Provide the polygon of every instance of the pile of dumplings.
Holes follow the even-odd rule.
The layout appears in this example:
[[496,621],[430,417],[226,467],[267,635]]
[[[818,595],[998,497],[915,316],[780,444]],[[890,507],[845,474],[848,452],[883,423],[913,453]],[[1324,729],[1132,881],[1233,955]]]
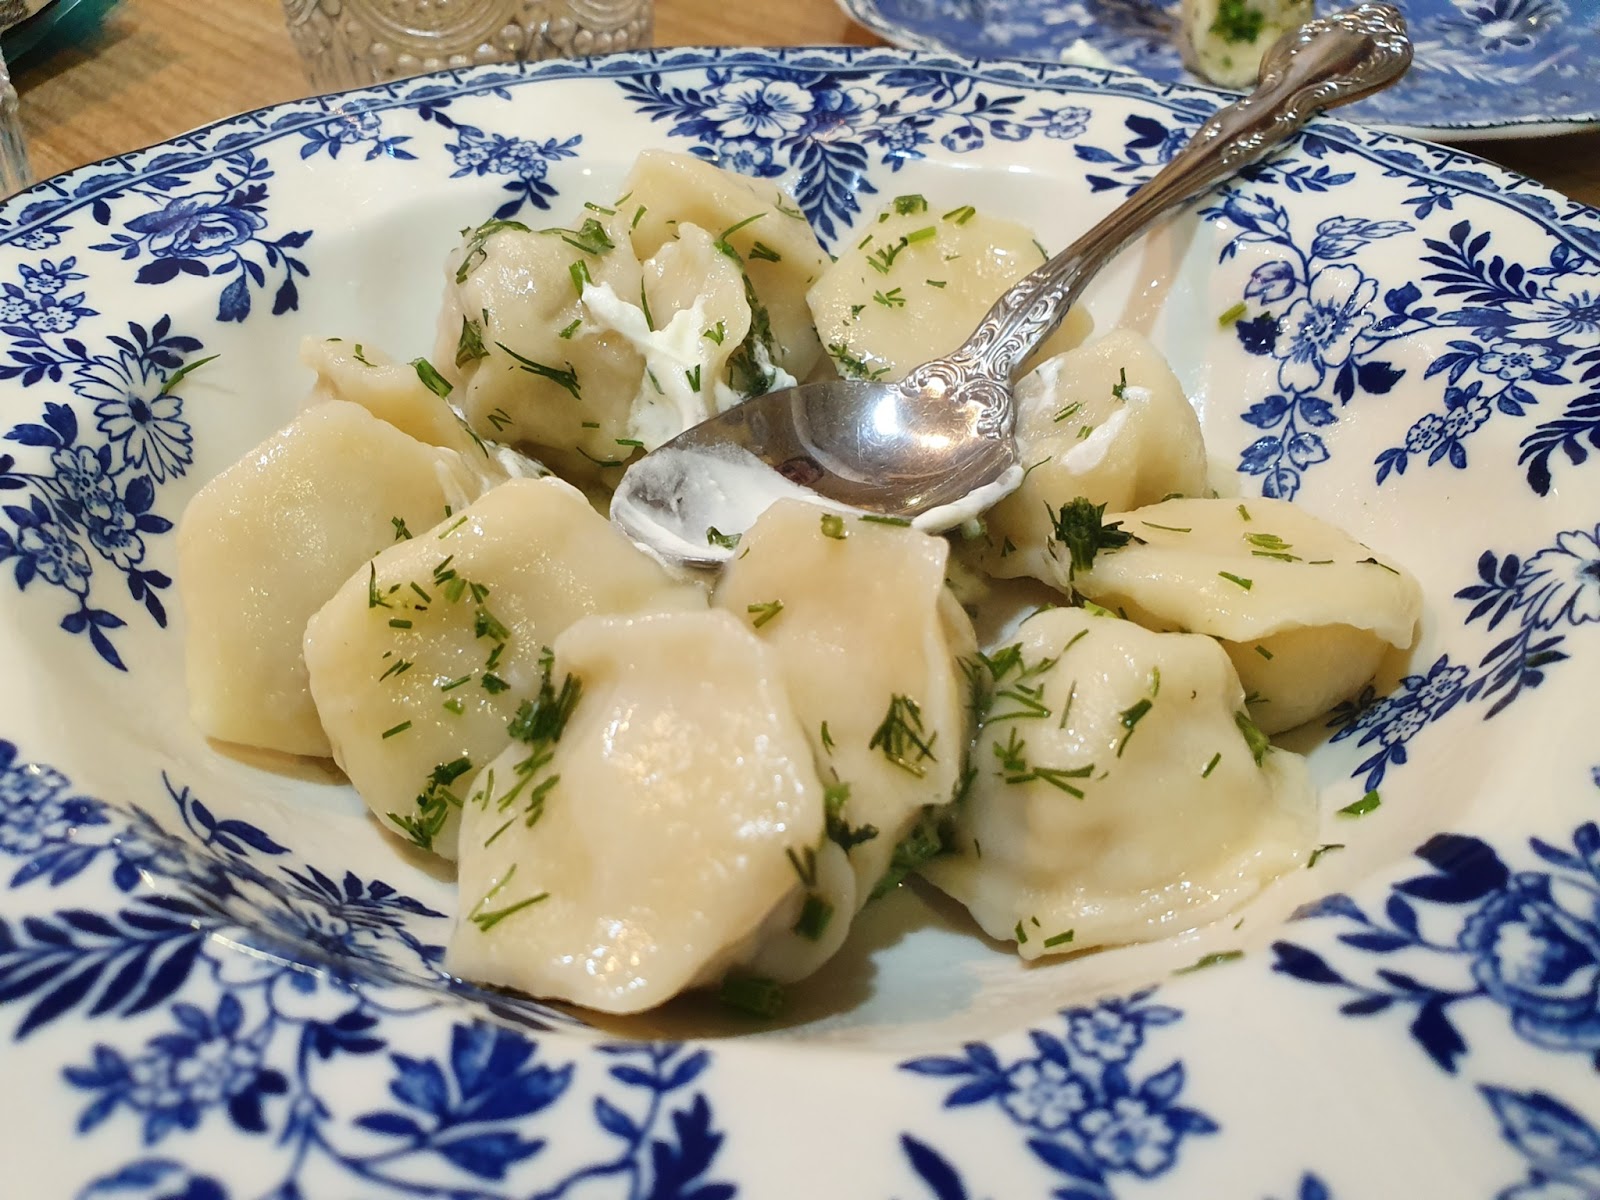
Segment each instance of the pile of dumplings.
[[[1401,567],[1285,502],[1209,500],[1199,422],[1170,370],[1145,339],[1119,330],[1090,341],[1087,315],[1072,313],[1018,386],[1019,439],[1029,471],[1019,491],[949,537],[786,499],[759,518],[716,578],[673,574],[600,515],[626,461],[751,394],[832,371],[888,379],[959,342],[999,292],[1042,260],[1030,231],[987,214],[898,197],[829,258],[789,196],[684,154],[643,153],[615,201],[588,204],[559,229],[496,220],[466,232],[447,262],[439,343],[431,356],[403,363],[349,340],[311,340],[301,354],[317,380],[300,414],[196,494],[178,530],[192,719],[209,738],[335,761],[390,835],[456,864],[460,899],[446,964],[456,975],[612,1013],[641,1012],[691,988],[718,987],[733,1004],[770,1011],[782,985],[812,974],[839,949],[861,909],[913,871],[966,906],[984,932],[1030,958],[1161,937],[1219,918],[1308,855],[1315,838],[1316,802],[1303,760],[1267,741],[1361,690],[1387,649],[1411,644],[1421,593]],[[1043,585],[1054,602],[992,620],[1006,590]]]

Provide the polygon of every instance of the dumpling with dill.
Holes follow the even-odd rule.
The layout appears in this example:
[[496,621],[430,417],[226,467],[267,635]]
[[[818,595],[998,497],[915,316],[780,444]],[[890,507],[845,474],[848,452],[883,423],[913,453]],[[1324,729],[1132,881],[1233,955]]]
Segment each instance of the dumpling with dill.
[[815,852],[824,839],[824,796],[805,733],[786,696],[774,653],[732,613],[716,610],[628,617],[585,617],[556,638],[546,681],[513,725],[508,746],[464,785],[459,879],[460,909],[445,963],[461,976],[614,1013],[642,1012],[694,986],[715,984],[775,934],[800,939],[841,939],[850,915],[817,908]]
[[504,748],[507,727],[523,701],[537,690],[544,651],[565,628],[587,614],[704,609],[706,594],[697,584],[677,582],[593,510],[581,492],[555,478],[511,480],[436,525],[412,528],[399,521],[389,530],[390,545],[352,574],[304,628],[304,650],[312,694],[334,756],[374,815],[390,830],[425,850],[454,858],[461,786],[467,776]]
[[1076,608],[1054,608],[1026,619],[1009,645],[972,661],[974,703],[982,722],[973,757],[974,774],[946,840],[950,850],[922,867],[924,877],[967,907],[984,931],[1030,959],[1090,947],[1153,940],[1207,923],[1228,913],[1276,876],[1306,860],[1316,832],[1314,794],[1303,758],[1272,747],[1245,714],[1243,690],[1223,650],[1210,637],[1149,631],[1129,621]]
[[899,844],[924,816],[947,807],[961,779],[968,734],[958,657],[976,645],[969,622],[944,585],[948,542],[883,518],[842,516],[793,499],[772,505],[745,535],[714,592],[714,605],[733,612],[772,648],[795,709],[802,719],[832,801],[830,835],[847,853],[856,877],[857,908],[882,884]]
[[[922,195],[903,195],[863,221],[842,241],[841,252],[806,295],[818,334],[841,377],[898,380],[917,365],[950,352],[960,345],[1007,287],[1045,262],[1046,252],[1024,226],[962,205],[937,204]],[[1083,341],[1092,325],[1087,311],[1076,306],[1034,356],[1035,362]]]
[[524,447],[567,478],[588,483],[628,457],[630,404],[644,375],[644,359],[625,336],[588,318],[580,299],[586,287],[604,283],[622,297],[640,297],[643,271],[627,237],[627,221],[613,210],[583,210],[566,225],[534,228],[517,221],[491,220],[469,231],[448,259],[445,297],[434,363],[471,427],[483,438]]
[[1019,458],[1027,471],[1019,488],[984,514],[982,536],[963,544],[963,558],[1000,578],[1032,577],[1069,590],[1074,562],[1064,542],[1063,517],[1066,506],[1079,499],[1117,511],[1152,504],[1172,494],[1200,495],[1207,489],[1207,460],[1199,419],[1166,361],[1146,338],[1128,330],[1115,330],[1048,360],[1020,380],[1015,391]]
[[1298,504],[1253,497],[1247,500],[1176,499],[1104,518],[1119,529],[1121,547],[1100,553],[1071,580],[1071,588],[1152,628],[1183,630],[1215,636],[1229,655],[1246,689],[1252,719],[1270,734],[1294,728],[1352,696],[1373,677],[1388,649],[1411,647],[1422,610],[1421,586],[1404,568]]
[[[314,404],[201,488],[186,507],[177,531],[177,584],[185,619],[185,664],[190,711],[197,726],[210,737],[294,754],[326,756],[331,747],[313,702],[301,645],[307,621],[358,568],[393,539],[395,520],[424,528],[505,478],[504,470],[475,447],[462,450],[427,444],[353,402],[330,400]],[[459,425],[440,400],[433,401],[458,433]]]
[[736,266],[743,278],[751,312],[750,326],[730,357],[729,384],[742,396],[761,394],[792,379],[805,379],[821,359],[822,351],[805,300],[805,292],[820,276],[830,260],[798,203],[772,181],[743,175],[687,153],[656,149],[642,150],[625,180],[615,207],[626,217],[634,251],[642,262],[655,256],[678,236],[682,226],[693,225],[713,235],[719,253]]

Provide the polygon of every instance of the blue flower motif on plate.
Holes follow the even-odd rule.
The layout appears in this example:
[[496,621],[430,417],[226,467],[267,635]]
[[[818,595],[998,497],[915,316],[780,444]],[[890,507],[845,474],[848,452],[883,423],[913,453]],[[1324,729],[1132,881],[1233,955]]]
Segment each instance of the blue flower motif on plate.
[[[1225,263],[1246,246],[1270,247],[1274,257],[1256,267],[1245,285],[1241,309],[1230,314],[1240,346],[1250,354],[1275,359],[1277,390],[1247,409],[1242,419],[1264,432],[1241,455],[1239,471],[1259,478],[1263,495],[1291,500],[1301,488],[1304,472],[1331,457],[1319,430],[1337,422],[1337,411],[1359,392],[1378,395],[1389,393],[1405,373],[1377,355],[1389,336],[1375,309],[1379,282],[1351,260],[1375,243],[1412,231],[1410,222],[1346,217],[1323,218],[1308,239],[1292,230],[1288,211],[1269,192],[1234,189],[1203,215],[1227,221],[1237,231],[1219,253]],[[1315,180],[1317,190],[1331,186],[1329,176]],[[1272,180],[1271,167],[1257,175],[1257,180]]]
[[[1289,499],[1300,490],[1307,470],[1330,459],[1320,428],[1330,427],[1357,394],[1387,395],[1406,374],[1381,354],[1387,344],[1445,327],[1470,327],[1474,339],[1455,338],[1426,368],[1422,378],[1442,380],[1443,412],[1425,412],[1413,422],[1402,443],[1375,457],[1377,484],[1404,473],[1417,458],[1463,470],[1468,464],[1466,441],[1496,413],[1520,418],[1553,391],[1573,385],[1570,367],[1587,367],[1578,383],[1600,379],[1600,355],[1585,347],[1600,331],[1600,278],[1589,261],[1562,244],[1553,251],[1548,265],[1533,269],[1507,264],[1468,220],[1454,223],[1446,238],[1426,238],[1429,296],[1413,281],[1385,290],[1355,259],[1376,242],[1414,232],[1411,221],[1339,217],[1323,218],[1309,238],[1291,228],[1286,209],[1269,193],[1236,187],[1203,215],[1226,221],[1237,231],[1219,253],[1225,263],[1250,244],[1270,248],[1275,257],[1253,268],[1233,320],[1238,342],[1247,353],[1275,360],[1277,390],[1247,409],[1242,419],[1264,432],[1241,455],[1239,470],[1260,478],[1263,495]],[[1573,399],[1562,419],[1539,425],[1521,444],[1529,486],[1541,496],[1549,491],[1552,455],[1561,449],[1574,465],[1586,460],[1585,440],[1600,447],[1600,392]],[[1270,165],[1254,174],[1257,181],[1289,183]],[[1450,201],[1432,194],[1417,206],[1420,213]]]
[[[219,294],[217,320],[240,323],[251,315],[253,289],[268,287],[268,269],[278,276],[270,310],[276,316],[299,308],[298,276],[309,276],[309,268],[291,252],[304,247],[312,235],[310,230],[292,231],[270,238],[265,207],[275,170],[254,151],[241,150],[218,161],[205,156],[176,153],[167,156],[119,193],[118,200],[133,196],[158,206],[119,223],[122,230],[92,249],[117,253],[126,261],[146,260],[135,275],[136,283],[159,286],[184,274],[217,279],[233,276]],[[111,204],[102,197],[91,208],[97,223],[110,227],[114,222]],[[216,167],[207,179],[196,178],[202,170]],[[83,186],[93,188],[101,181],[91,176]]]
[[[1404,473],[1413,456],[1426,455],[1430,467],[1444,459],[1459,470],[1468,464],[1464,440],[1497,413],[1519,418],[1540,401],[1532,386],[1554,387],[1572,383],[1563,367],[1585,367],[1579,382],[1590,383],[1600,377],[1600,355],[1585,349],[1600,331],[1600,273],[1593,264],[1560,248],[1547,266],[1528,270],[1489,254],[1490,239],[1462,221],[1452,227],[1447,240],[1427,239],[1431,252],[1423,261],[1439,269],[1424,278],[1437,285],[1435,298],[1451,297],[1464,307],[1441,314],[1435,323],[1471,328],[1473,339],[1457,339],[1427,367],[1426,378],[1445,377],[1444,413],[1426,413],[1413,424],[1403,446],[1384,451],[1377,458],[1379,484],[1393,472]],[[1522,443],[1529,485],[1541,496],[1549,491],[1551,456],[1557,448],[1565,449],[1574,465],[1585,460],[1580,444],[1576,455],[1567,447],[1586,434],[1592,444],[1600,445],[1600,422],[1592,411],[1597,398],[1592,394],[1575,400],[1562,422],[1539,425]],[[1412,307],[1421,294],[1401,289],[1385,328],[1402,329],[1412,320],[1431,318],[1438,309]],[[1571,421],[1586,414],[1593,418],[1574,430]]]
[[[972,1195],[957,1168],[935,1147],[908,1134],[902,1134],[900,1139],[901,1149],[912,1172],[926,1189],[932,1200],[972,1200]],[[1283,1200],[1335,1200],[1333,1193],[1319,1176],[1308,1172],[1302,1176],[1295,1191]],[[1052,1194],[1065,1200],[1089,1200],[1103,1193],[1070,1187]]]
[[369,161],[383,157],[404,161],[416,159],[416,155],[403,146],[413,139],[408,135],[384,136],[382,116],[370,106],[357,103],[346,103],[337,107],[333,120],[305,127],[300,114],[291,114],[279,120],[283,127],[295,127],[304,141],[298,153],[303,160],[325,152],[330,159],[337,159],[342,151],[358,147],[365,147],[364,159]]
[[661,75],[651,74],[621,82],[623,91],[650,120],[670,122],[670,134],[694,139],[693,152],[730,169],[763,179],[789,175],[797,201],[825,245],[843,234],[862,212],[860,198],[878,191],[864,176],[873,156],[894,171],[923,156],[935,137],[945,150],[958,154],[976,151],[992,141],[1021,142],[1038,133],[1057,140],[1074,140],[1087,129],[1089,110],[1079,105],[1052,106],[1025,116],[1019,110],[1019,96],[983,89],[972,78],[952,72],[891,72],[878,77],[877,86],[866,86],[832,73],[764,67],[709,71],[704,87],[670,87]]
[[1600,1131],[1574,1109],[1540,1090],[1518,1092],[1507,1088],[1484,1085],[1479,1088],[1498,1121],[1502,1137],[1529,1161],[1529,1174],[1525,1181],[1497,1193],[1495,1200],[1585,1200],[1600,1193]]
[[47,462],[21,462],[11,453],[0,455],[0,490],[13,493],[12,502],[0,506],[0,562],[10,561],[15,585],[24,589],[37,581],[66,593],[71,609],[61,621],[62,630],[87,636],[102,660],[125,671],[112,634],[126,625],[126,618],[91,598],[97,561],[123,576],[130,596],[159,627],[168,619],[161,595],[172,584],[165,572],[146,566],[148,539],[170,532],[172,521],[156,513],[157,487],[183,475],[193,459],[192,436],[179,399],[168,387],[202,342],[173,332],[165,315],[148,327],[130,322],[126,334],[108,334],[99,353],[71,332],[80,320],[96,315],[72,285],[83,277],[75,258],[21,265],[20,281],[4,285],[0,311],[0,332],[8,341],[8,357],[0,360],[0,380],[18,380],[24,387],[67,379],[72,392],[92,406],[94,432],[83,430],[77,408],[46,400],[40,421],[14,424],[3,440],[48,453]]
[[[902,1070],[958,1083],[943,1101],[946,1109],[996,1103],[1026,1140],[1027,1147],[1043,1164],[1065,1177],[1061,1196],[1079,1200],[1112,1197],[1115,1175],[1152,1179],[1173,1170],[1184,1138],[1215,1133],[1219,1126],[1202,1112],[1177,1102],[1186,1082],[1181,1061],[1138,1080],[1131,1072],[1150,1030],[1179,1021],[1180,1011],[1150,1002],[1152,990],[1127,997],[1063,1011],[1064,1034],[1031,1029],[1032,1054],[1006,1063],[991,1046],[974,1041],[965,1045],[961,1057],[933,1056],[902,1062]],[[907,1135],[902,1145],[925,1180],[937,1168],[923,1145]]]
[[[41,880],[60,890],[84,881],[89,865],[103,860],[128,901],[116,911],[68,906],[0,923],[0,1003],[18,1015],[10,1038],[32,1039],[70,1013],[106,1022],[164,1011],[167,1027],[136,1041],[100,1041],[61,1071],[64,1082],[84,1096],[75,1130],[82,1136],[113,1120],[131,1120],[147,1150],[190,1136],[268,1138],[282,1176],[258,1194],[284,1200],[304,1196],[312,1171],[331,1169],[355,1187],[394,1187],[416,1196],[502,1200],[529,1195],[533,1178],[517,1173],[547,1145],[530,1123],[578,1089],[574,1063],[551,1064],[525,1033],[476,1020],[449,1022],[447,1049],[429,1056],[424,1038],[450,1010],[449,991],[404,986],[405,971],[381,978],[398,945],[416,956],[412,978],[437,980],[439,949],[407,929],[407,919],[442,916],[381,881],[335,880],[247,821],[217,817],[187,789],[165,783],[187,837],[174,839],[148,813],[126,813],[82,795],[53,767],[20,761],[14,746],[0,743],[0,853],[24,862],[9,882],[13,890]],[[594,1179],[622,1180],[629,1195],[725,1200],[734,1189],[708,1177],[723,1141],[705,1094],[692,1088],[713,1063],[710,1052],[676,1043],[602,1046],[607,1068],[589,1103],[593,1119],[615,1147],[611,1157],[559,1172],[530,1194],[556,1200]],[[118,1195],[229,1197],[223,1184],[169,1157],[136,1160],[86,1186],[83,1198]],[[353,1098],[324,1087],[348,1060],[388,1055],[387,1107],[352,1110]],[[538,1005],[501,1005],[508,1016],[538,1026]],[[253,865],[258,857],[281,860],[275,877]]]
[[[1350,994],[1339,1011],[1361,1018],[1396,1010],[1411,1011],[1410,1034],[1437,1065],[1454,1074],[1470,1048],[1449,1016],[1455,1005],[1486,1001],[1505,1010],[1512,1030],[1525,1042],[1548,1052],[1586,1054],[1600,1070],[1600,825],[1588,821],[1573,831],[1568,846],[1557,846],[1535,837],[1528,843],[1538,869],[1514,869],[1483,839],[1457,834],[1438,834],[1415,851],[1431,870],[1395,884],[1380,914],[1370,914],[1348,896],[1334,894],[1302,911],[1301,917],[1335,919],[1355,927],[1337,936],[1342,946],[1386,960],[1367,983],[1354,979],[1314,951],[1288,940],[1274,943],[1275,970],[1299,980]],[[1447,937],[1435,932],[1441,925],[1455,931]]]
[[1353,769],[1368,790],[1379,787],[1390,767],[1405,764],[1409,741],[1460,703],[1494,699],[1484,719],[1495,717],[1527,690],[1543,684],[1549,668],[1568,659],[1567,637],[1579,627],[1600,621],[1600,527],[1559,532],[1551,544],[1526,557],[1485,551],[1477,562],[1478,582],[1457,590],[1455,598],[1474,603],[1466,618],[1468,625],[1483,618],[1489,632],[1514,619],[1516,627],[1484,653],[1475,670],[1442,654],[1422,673],[1406,675],[1389,694],[1380,697],[1369,684],[1356,699],[1337,706],[1330,720],[1334,742],[1355,739],[1358,746],[1373,747],[1373,753]]
[[[493,211],[494,219],[511,219],[527,205],[546,210],[558,192],[547,178],[552,163],[577,156],[583,137],[529,139],[484,129],[458,120],[447,111],[459,91],[446,85],[427,83],[409,92],[406,98],[421,119],[440,125],[454,137],[445,147],[456,166],[451,178],[498,176],[509,177],[503,188],[511,196]],[[509,91],[491,87],[487,94],[509,99]],[[501,77],[488,74],[484,81],[493,84]]]

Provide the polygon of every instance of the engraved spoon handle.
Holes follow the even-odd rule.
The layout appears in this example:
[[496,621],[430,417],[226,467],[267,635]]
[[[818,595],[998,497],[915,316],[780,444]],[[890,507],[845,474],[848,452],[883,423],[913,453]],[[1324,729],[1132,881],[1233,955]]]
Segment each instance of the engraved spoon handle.
[[[1058,255],[1013,286],[992,307],[952,359],[963,363],[965,375],[1008,380],[1035,346],[1057,328],[1068,309],[1108,260],[1162,215],[1267,154],[1323,109],[1357,100],[1395,82],[1409,66],[1412,53],[1401,11],[1385,2],[1365,4],[1309,22],[1279,39],[1263,58],[1258,86],[1251,94],[1213,114],[1171,161],[1118,208]],[[1009,397],[1003,418],[1009,426]]]

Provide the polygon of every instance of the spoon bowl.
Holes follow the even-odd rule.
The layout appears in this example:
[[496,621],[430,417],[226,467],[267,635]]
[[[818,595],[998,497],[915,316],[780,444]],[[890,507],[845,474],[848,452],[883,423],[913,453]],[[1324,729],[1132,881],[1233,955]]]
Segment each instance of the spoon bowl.
[[1400,11],[1387,3],[1368,3],[1312,21],[1285,35],[1263,57],[1259,84],[1251,94],[1218,110],[1159,172],[1073,244],[1006,290],[959,349],[914,368],[902,381],[831,380],[802,384],[746,400],[678,435],[630,466],[612,498],[611,518],[634,540],[666,561],[697,567],[715,566],[729,558],[739,535],[776,499],[795,495],[830,508],[896,518],[933,532],[953,527],[1005,497],[1023,478],[1015,439],[1011,379],[1035,347],[1055,329],[1095,276],[1124,246],[1163,216],[1271,152],[1322,110],[1360,99],[1396,82],[1410,65],[1411,47]]

